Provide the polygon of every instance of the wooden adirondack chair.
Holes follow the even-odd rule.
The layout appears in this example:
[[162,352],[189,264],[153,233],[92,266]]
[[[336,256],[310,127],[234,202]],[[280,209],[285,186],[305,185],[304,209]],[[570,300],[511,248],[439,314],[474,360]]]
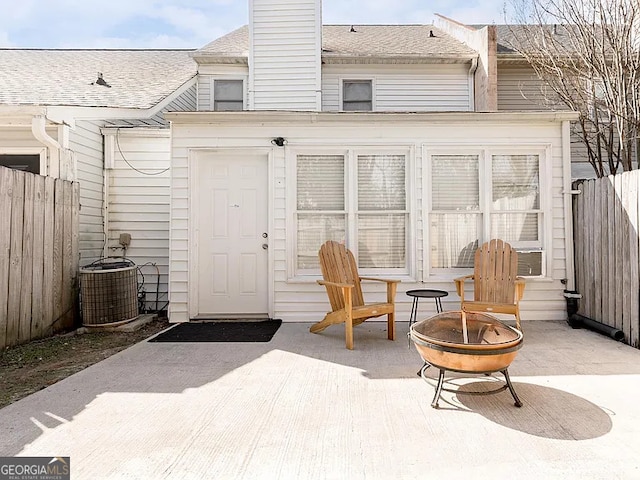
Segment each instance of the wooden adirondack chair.
[[[517,252],[507,243],[501,240],[493,239],[476,250],[474,262],[474,274],[455,279],[457,292],[461,299],[461,310],[467,311],[511,314],[515,316],[517,329],[521,331],[519,304],[524,292],[525,282],[523,278],[517,276]],[[466,279],[472,279],[474,283],[474,301],[465,299],[464,285]]]
[[[327,241],[321,247],[319,253],[320,265],[324,280],[318,280],[319,285],[325,285],[332,310],[319,322],[310,327],[311,333],[318,333],[331,325],[345,323],[346,347],[353,350],[353,326],[360,324],[367,319],[387,315],[388,340],[395,340],[395,327],[394,322],[395,310],[394,301],[398,280],[388,280],[359,276],[355,259],[352,253],[343,245],[334,241]],[[365,304],[361,288],[361,280],[368,280],[385,282],[387,286],[387,299],[386,303]]]

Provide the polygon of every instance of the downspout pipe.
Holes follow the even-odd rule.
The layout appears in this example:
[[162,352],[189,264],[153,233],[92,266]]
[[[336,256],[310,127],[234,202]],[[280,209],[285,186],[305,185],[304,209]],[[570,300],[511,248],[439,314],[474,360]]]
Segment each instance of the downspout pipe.
[[478,67],[478,58],[477,56],[471,59],[471,65],[468,74],[469,78],[468,83],[469,81],[469,95],[470,111],[476,111],[475,100],[475,74]]
[[61,145],[53,138],[46,133],[46,117],[43,115],[35,115],[32,119],[32,132],[35,138],[48,148],[48,159],[46,175],[56,178],[59,178],[60,174],[60,159]]
[[578,309],[578,300],[583,296],[576,291],[565,290],[564,293],[567,305],[568,322],[571,327],[575,329],[583,328],[583,327],[610,337],[611,338],[617,341],[624,341],[625,337],[624,332],[616,328],[602,323],[577,313]]

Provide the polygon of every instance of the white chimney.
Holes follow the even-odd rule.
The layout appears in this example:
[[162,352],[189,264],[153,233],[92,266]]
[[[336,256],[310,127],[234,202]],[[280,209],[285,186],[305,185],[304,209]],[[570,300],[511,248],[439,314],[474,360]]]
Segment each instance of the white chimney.
[[322,29],[321,0],[249,0],[249,27],[250,43],[249,66],[249,110],[288,110],[321,111],[321,65]]

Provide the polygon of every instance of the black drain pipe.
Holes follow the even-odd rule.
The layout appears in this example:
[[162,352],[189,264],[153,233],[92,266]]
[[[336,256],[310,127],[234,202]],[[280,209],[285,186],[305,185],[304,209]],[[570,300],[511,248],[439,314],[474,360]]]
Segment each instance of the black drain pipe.
[[578,300],[582,296],[576,291],[572,291],[564,290],[564,294],[567,304],[568,322],[571,327],[576,329],[584,327],[594,331],[608,336],[617,341],[624,341],[624,335],[623,331],[581,315],[577,313],[578,307]]

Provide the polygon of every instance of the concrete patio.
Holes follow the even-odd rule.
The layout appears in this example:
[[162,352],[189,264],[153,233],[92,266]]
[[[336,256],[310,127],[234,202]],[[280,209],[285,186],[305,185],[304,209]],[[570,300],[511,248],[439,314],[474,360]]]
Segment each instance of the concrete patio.
[[[406,323],[399,323],[396,342],[387,341],[383,323],[365,323],[355,329],[355,351],[345,350],[342,327],[334,326],[317,335],[308,333],[309,324],[283,324],[270,343],[140,343],[63,381],[0,410],[0,456],[70,456],[72,479],[140,478],[145,479],[412,479],[435,478],[460,479],[640,478],[640,351],[588,330],[573,330],[564,322],[524,322],[525,343],[509,372],[524,406],[516,409],[508,392],[485,396],[456,395],[444,392],[438,410],[431,408],[435,371],[429,384],[415,375],[422,363],[414,347],[408,348]],[[453,378],[448,384],[466,390],[492,387],[490,377]]]

